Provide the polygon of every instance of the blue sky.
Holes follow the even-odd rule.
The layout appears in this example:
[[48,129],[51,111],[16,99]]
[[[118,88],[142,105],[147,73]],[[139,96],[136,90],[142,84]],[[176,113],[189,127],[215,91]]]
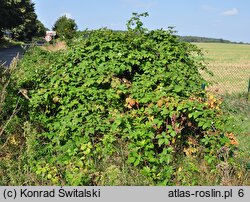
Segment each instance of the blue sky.
[[35,4],[36,12],[40,20],[50,29],[58,18],[63,15],[66,15],[75,20],[80,30],[87,29],[97,29],[103,27],[119,30],[125,30],[127,21],[131,16],[132,12],[140,13],[145,12],[149,12],[149,17],[143,20],[146,27],[150,29],[165,29],[169,26],[174,26],[179,35],[188,35],[221,38],[239,42],[241,41],[250,43],[250,0],[32,0]]

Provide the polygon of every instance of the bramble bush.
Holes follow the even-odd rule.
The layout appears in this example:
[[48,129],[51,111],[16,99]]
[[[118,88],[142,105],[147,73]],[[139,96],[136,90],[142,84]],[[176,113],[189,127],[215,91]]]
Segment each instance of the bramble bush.
[[[214,171],[219,163],[231,159],[237,146],[237,141],[234,136],[223,129],[224,118],[220,108],[220,101],[212,95],[207,93],[200,87],[207,83],[200,75],[199,70],[208,71],[203,63],[201,51],[194,45],[180,41],[171,28],[167,31],[161,30],[150,31],[144,28],[140,18],[148,14],[134,14],[128,22],[126,32],[116,32],[106,29],[101,29],[93,31],[85,31],[82,35],[72,40],[66,52],[59,52],[56,59],[45,59],[44,63],[40,62],[39,67],[32,70],[36,63],[33,56],[26,56],[23,61],[23,67],[30,62],[29,66],[31,71],[21,78],[20,71],[16,75],[17,86],[28,89],[30,100],[28,100],[30,121],[35,129],[27,145],[30,158],[28,167],[49,184],[86,185],[96,185],[100,184],[105,175],[105,170],[127,166],[132,168],[148,179],[149,184],[158,185],[173,185],[175,176],[183,181],[178,164],[179,157],[194,158],[201,160]],[[39,50],[39,55],[47,55],[44,51]],[[193,167],[188,170],[196,171]],[[119,174],[119,170],[113,169]],[[47,58],[52,57],[49,53]]]

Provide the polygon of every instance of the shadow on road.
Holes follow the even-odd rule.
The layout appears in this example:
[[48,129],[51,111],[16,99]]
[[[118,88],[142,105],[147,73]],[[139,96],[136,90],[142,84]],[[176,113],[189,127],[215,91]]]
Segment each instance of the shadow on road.
[[0,64],[2,64],[7,67],[9,67],[10,64],[14,57],[19,56],[19,58],[21,58],[24,52],[24,49],[22,47],[16,46],[17,47],[13,47],[0,50]]

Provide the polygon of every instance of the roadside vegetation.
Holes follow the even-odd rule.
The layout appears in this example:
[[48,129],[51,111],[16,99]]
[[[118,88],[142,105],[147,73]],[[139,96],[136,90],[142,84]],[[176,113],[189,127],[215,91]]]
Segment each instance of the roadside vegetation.
[[0,41],[0,50],[6,48],[12,47],[15,46],[19,46],[23,44],[22,42],[18,42],[6,37],[3,37]]
[[250,138],[250,107],[249,100],[246,99],[247,96],[246,93],[241,93],[237,94],[225,94],[223,97],[223,102],[222,109],[227,116],[229,116],[230,121],[227,123],[229,123],[226,127],[236,134],[240,144],[239,145],[240,149],[243,151],[245,159],[248,161],[248,168],[250,165],[249,166],[250,158],[249,160],[250,154],[250,142],[249,144]]
[[249,130],[248,125],[249,103],[241,96],[236,104],[231,96],[226,96],[222,99],[213,93],[205,91],[201,86],[208,85],[199,71],[209,72],[203,60],[197,60],[197,56],[203,58],[201,50],[195,45],[181,41],[171,28],[167,31],[159,30],[149,31],[143,25],[140,19],[148,14],[134,14],[127,24],[127,32],[117,32],[106,29],[87,31],[68,41],[67,47],[56,51],[49,51],[45,48],[32,47],[18,64],[15,59],[9,69],[1,68],[0,99],[0,185],[7,185],[250,185],[249,176]]

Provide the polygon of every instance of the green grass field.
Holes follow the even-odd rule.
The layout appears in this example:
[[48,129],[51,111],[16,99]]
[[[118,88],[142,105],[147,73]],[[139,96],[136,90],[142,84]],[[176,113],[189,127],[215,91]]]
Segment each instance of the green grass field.
[[234,44],[212,43],[196,43],[197,46],[202,49],[205,55],[206,62],[208,63],[207,67],[214,73],[213,77],[206,75],[205,74],[205,78],[209,81],[214,83],[211,89],[218,92],[222,94],[227,93],[240,93],[247,92],[249,77],[250,79],[250,45]]

